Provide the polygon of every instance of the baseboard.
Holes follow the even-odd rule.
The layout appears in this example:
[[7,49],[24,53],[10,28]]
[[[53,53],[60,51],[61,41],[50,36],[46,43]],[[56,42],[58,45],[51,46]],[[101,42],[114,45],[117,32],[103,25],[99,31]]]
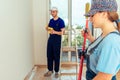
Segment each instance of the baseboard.
[[33,80],[31,79],[35,76],[33,74],[35,73],[38,67],[38,66],[35,65],[31,70],[26,76],[24,79],[25,80]]
[[34,65],[41,68],[47,68],[47,65],[36,65],[38,64]]

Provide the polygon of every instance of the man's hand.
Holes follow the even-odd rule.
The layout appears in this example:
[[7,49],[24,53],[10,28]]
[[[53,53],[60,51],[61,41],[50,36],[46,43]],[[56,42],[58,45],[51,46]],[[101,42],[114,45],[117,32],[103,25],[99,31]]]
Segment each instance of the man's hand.
[[50,34],[52,34],[63,35],[65,30],[66,29],[62,28],[61,31],[55,31],[53,28],[50,32]]
[[50,27],[46,27],[46,30],[49,32],[47,33],[54,34],[55,30],[54,32],[54,29]]
[[51,34],[56,34],[56,31],[55,30],[51,30],[50,33]]
[[45,27],[46,31],[48,31],[48,27],[49,26]]

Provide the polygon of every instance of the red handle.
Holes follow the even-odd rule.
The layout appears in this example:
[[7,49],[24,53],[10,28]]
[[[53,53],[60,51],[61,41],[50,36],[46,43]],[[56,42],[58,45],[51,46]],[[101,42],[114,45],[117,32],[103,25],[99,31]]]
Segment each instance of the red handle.
[[[79,64],[80,67],[78,76],[78,80],[82,80],[82,76],[83,64],[84,58],[84,54],[83,54],[80,59],[81,59],[80,62],[80,66]],[[82,47],[82,52],[85,52],[86,44],[86,37],[88,26],[88,19],[86,19],[86,24],[84,36],[84,39]]]

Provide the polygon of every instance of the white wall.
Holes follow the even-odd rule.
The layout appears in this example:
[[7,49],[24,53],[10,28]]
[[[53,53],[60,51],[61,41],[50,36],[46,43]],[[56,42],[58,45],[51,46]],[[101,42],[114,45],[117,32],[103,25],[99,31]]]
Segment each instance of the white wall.
[[33,0],[33,18],[34,22],[33,20],[34,34],[34,52],[35,64],[38,65],[45,65],[46,63],[46,52],[47,38],[47,33],[45,29],[46,25],[47,25],[49,20],[48,21],[49,14],[48,16],[49,12],[49,0]]
[[33,66],[33,50],[32,43],[33,45],[32,36],[32,0],[0,0],[0,80],[23,80],[24,78],[32,68]]

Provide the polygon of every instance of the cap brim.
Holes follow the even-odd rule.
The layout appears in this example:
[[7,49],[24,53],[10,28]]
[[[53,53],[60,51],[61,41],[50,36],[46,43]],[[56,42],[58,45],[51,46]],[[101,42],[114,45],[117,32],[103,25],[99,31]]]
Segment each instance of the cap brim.
[[84,14],[84,16],[89,17],[93,15],[98,11],[96,10],[90,10],[88,13]]

